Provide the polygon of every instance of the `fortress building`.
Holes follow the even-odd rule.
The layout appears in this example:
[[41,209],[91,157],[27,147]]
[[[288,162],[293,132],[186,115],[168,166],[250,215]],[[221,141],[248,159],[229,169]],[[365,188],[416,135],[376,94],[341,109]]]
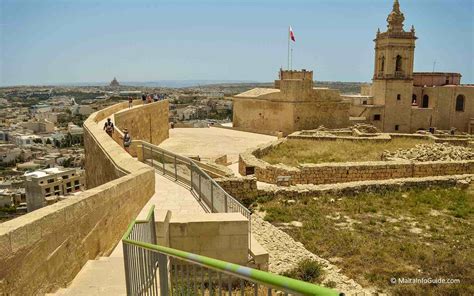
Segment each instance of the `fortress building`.
[[337,90],[325,88],[313,88],[313,72],[304,70],[298,71],[280,70],[279,79],[275,81],[275,88],[256,88],[237,95],[233,97],[233,126],[238,129],[250,131],[273,133],[282,131],[285,135],[298,130],[318,128],[321,124],[332,129],[349,125],[349,102],[344,102]]
[[461,77],[460,73],[413,72],[416,35],[414,27],[408,32],[404,30],[404,15],[400,10],[399,0],[395,0],[391,11],[387,18],[387,32],[377,32],[375,40],[375,56],[373,80],[372,84],[361,88],[361,95],[351,96],[343,96],[346,100],[351,101],[350,116],[354,119],[364,121],[373,125],[386,132],[411,132],[432,127],[445,130],[453,128],[463,132],[471,132],[474,127],[474,85],[460,85]]

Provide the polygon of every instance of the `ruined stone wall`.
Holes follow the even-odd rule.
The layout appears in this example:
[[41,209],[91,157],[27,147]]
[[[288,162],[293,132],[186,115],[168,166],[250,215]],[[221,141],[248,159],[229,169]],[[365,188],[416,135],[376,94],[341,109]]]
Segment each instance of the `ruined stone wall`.
[[432,176],[469,174],[474,173],[474,161],[452,161],[448,162],[442,161],[421,162],[403,161],[383,161],[361,162],[336,163],[304,164],[297,167],[291,167],[284,165],[272,165],[259,159],[267,151],[282,142],[279,141],[268,144],[262,145],[252,150],[249,150],[241,154],[239,158],[239,170],[240,174],[245,175],[254,174],[258,181],[276,184],[278,176],[291,176],[290,184],[324,184],[371,180],[382,180],[400,178],[423,177]]
[[246,206],[250,205],[255,199],[258,195],[257,188],[257,181],[255,177],[251,176],[244,177],[239,177],[219,178],[215,180],[223,189],[233,197]]
[[378,193],[382,194],[389,191],[404,191],[414,189],[418,190],[423,189],[436,187],[437,188],[449,188],[456,186],[463,188],[468,187],[472,179],[474,179],[474,175],[470,174],[466,175],[438,176],[433,177],[411,178],[394,179],[390,180],[364,181],[343,183],[334,184],[316,185],[309,184],[284,187],[273,185],[258,190],[257,196],[268,198],[277,198],[296,199],[306,197],[313,197],[325,195],[342,196],[353,196],[362,193]]
[[[139,212],[154,193],[154,173],[153,169],[135,160],[129,155],[111,138],[102,131],[102,126],[98,126],[97,122],[128,105],[120,103],[91,115],[84,123],[86,152],[86,163],[89,175],[88,182],[93,188],[75,196],[3,223],[0,228],[0,295],[40,295],[66,286],[75,276],[88,260],[109,254],[117,244],[130,222]],[[93,175],[97,180],[90,182]]]

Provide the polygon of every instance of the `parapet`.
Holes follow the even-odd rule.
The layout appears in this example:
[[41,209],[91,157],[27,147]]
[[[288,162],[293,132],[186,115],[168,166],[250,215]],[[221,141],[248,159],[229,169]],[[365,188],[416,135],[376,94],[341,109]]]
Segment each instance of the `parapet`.
[[313,78],[313,71],[307,71],[306,69],[298,70],[284,70],[280,69],[279,75],[279,79],[275,81],[275,88],[280,89],[281,81],[286,80],[291,80],[308,81],[311,85],[312,88]]

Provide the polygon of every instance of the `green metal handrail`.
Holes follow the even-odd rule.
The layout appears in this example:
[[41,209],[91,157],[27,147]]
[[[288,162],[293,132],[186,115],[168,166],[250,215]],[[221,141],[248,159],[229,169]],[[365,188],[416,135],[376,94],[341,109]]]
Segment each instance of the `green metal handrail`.
[[291,278],[247,267],[216,259],[188,252],[162,246],[133,240],[128,238],[136,223],[145,223],[149,221],[154,210],[154,206],[151,207],[146,220],[136,220],[132,221],[123,237],[123,242],[173,257],[193,264],[198,265],[237,277],[253,282],[291,293],[302,295],[310,295],[335,296],[344,294],[331,289]]

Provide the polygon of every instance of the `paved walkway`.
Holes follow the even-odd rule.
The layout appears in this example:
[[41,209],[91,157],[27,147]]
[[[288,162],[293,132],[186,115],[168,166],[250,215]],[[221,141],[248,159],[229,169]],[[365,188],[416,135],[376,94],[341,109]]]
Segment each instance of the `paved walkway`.
[[[96,260],[89,260],[67,288],[61,289],[52,295],[73,295],[77,296],[94,295],[126,295],[122,242],[120,241],[109,257],[102,257]],[[159,173],[155,173],[155,193],[143,208],[138,217],[145,217],[152,205],[155,205],[155,209],[166,210],[172,211],[173,217],[195,213],[206,213],[189,190],[172,180],[165,177]]]
[[252,133],[213,127],[208,128],[179,128],[169,129],[170,137],[158,146],[162,148],[183,155],[198,155],[203,158],[214,158],[226,154],[229,162],[234,162],[238,161],[238,155],[248,149],[264,143],[276,140],[278,137]]

